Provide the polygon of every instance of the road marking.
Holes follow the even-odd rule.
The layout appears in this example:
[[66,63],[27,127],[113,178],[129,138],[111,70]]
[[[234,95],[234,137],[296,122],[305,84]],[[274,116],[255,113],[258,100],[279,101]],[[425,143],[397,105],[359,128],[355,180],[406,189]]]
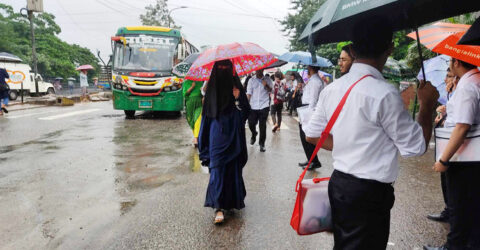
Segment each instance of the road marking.
[[24,114],[20,115],[6,116],[6,118],[11,119],[15,119],[19,118],[32,116],[44,114],[53,113],[58,112],[58,110],[54,111],[50,111],[40,112]]
[[51,116],[39,118],[39,120],[54,120],[62,118],[74,116],[84,114],[95,112],[100,110],[102,109],[89,109],[85,110],[75,111],[58,115]]

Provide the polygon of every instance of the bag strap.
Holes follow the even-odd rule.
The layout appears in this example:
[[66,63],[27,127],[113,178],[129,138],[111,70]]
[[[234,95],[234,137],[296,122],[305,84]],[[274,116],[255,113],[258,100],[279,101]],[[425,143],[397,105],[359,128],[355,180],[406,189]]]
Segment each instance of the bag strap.
[[298,192],[301,181],[303,180],[305,175],[313,160],[322,146],[325,141],[328,137],[332,128],[336,121],[350,93],[354,86],[362,80],[367,77],[374,77],[370,74],[366,75],[365,75],[358,80],[350,86],[341,100],[331,117],[322,133],[320,138],[318,141],[314,151],[309,160],[308,165],[307,165],[297,181],[295,191]]

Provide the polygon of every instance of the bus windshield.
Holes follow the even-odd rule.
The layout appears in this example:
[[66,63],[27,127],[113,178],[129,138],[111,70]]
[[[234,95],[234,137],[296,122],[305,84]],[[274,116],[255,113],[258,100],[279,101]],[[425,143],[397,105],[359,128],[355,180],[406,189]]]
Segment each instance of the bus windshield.
[[115,43],[114,60],[114,66],[116,70],[135,71],[167,72],[171,71],[173,64],[178,39],[170,37],[151,37],[141,36],[134,38],[129,38],[126,47],[121,43]]

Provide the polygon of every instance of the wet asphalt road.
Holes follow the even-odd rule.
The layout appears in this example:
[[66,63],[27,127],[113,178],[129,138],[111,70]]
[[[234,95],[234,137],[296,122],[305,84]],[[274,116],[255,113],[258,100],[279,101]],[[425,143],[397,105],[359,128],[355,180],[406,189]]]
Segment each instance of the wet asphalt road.
[[[208,181],[208,171],[202,167],[191,144],[191,133],[184,118],[141,116],[134,120],[126,120],[122,111],[113,111],[111,102],[78,104],[72,107],[49,107],[13,112],[0,119],[0,249],[270,249],[332,249],[333,237],[327,233],[308,236],[297,236],[290,226],[289,222],[295,199],[294,185],[301,170],[296,163],[305,160],[299,139],[297,121],[286,116],[281,130],[278,134],[267,133],[266,153],[260,153],[258,145],[249,146],[249,161],[243,172],[247,191],[246,208],[228,216],[223,226],[213,226],[213,210],[203,207],[205,192]],[[433,156],[431,151],[421,158],[402,159],[400,176],[395,185],[396,200],[392,213],[389,249],[421,249],[423,244],[442,244],[448,229],[448,225],[427,221],[426,214],[443,209],[439,175],[431,171]],[[319,154],[323,167],[308,176],[329,176],[332,171],[332,160],[329,152],[323,151]]]

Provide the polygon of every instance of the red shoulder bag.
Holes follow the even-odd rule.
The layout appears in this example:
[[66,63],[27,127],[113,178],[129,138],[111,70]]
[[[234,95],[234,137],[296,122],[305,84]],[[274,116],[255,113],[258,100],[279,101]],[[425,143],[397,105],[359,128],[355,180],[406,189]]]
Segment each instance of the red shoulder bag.
[[295,190],[297,194],[294,210],[291,219],[290,224],[295,231],[300,235],[307,235],[327,231],[331,231],[332,225],[331,209],[328,194],[328,185],[329,177],[323,178],[304,179],[306,173],[316,155],[329,135],[331,130],[339,115],[353,87],[363,79],[373,75],[365,75],[349,87],[347,91],[336,108],[333,114],[322,133],[308,164],[300,176],[296,183]]

